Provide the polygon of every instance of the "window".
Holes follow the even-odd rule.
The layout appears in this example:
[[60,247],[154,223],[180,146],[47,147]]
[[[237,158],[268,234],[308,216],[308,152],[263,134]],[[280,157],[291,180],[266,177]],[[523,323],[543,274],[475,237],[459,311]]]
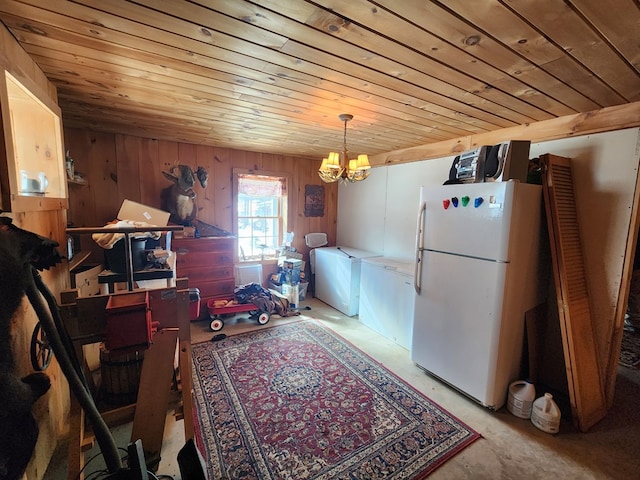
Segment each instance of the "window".
[[236,213],[237,225],[238,254],[240,261],[251,261],[277,258],[277,250],[283,243],[283,234],[287,228],[287,178],[273,175],[260,175],[249,173],[235,173],[237,197]]

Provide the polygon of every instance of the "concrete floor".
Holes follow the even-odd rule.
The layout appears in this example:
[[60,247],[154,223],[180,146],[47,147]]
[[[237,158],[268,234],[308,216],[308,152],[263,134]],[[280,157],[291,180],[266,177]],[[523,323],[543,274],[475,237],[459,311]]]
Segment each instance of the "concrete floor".
[[[481,434],[482,438],[445,463],[428,478],[435,480],[448,479],[548,479],[552,478],[573,479],[623,479],[640,478],[640,371],[619,367],[614,405],[607,416],[586,433],[579,432],[571,424],[570,419],[563,418],[560,433],[554,436],[538,430],[530,421],[517,418],[503,408],[496,412],[489,411],[429,376],[411,362],[408,351],[374,332],[360,323],[356,317],[349,318],[318,300],[311,299],[302,302],[301,316],[285,318],[272,317],[269,326],[306,317],[319,320],[380,362],[393,372]],[[183,421],[175,421],[171,410],[167,418],[161,462],[156,474],[161,478],[181,479],[175,456],[184,443]],[[54,480],[66,478],[65,446],[62,442],[44,478]],[[221,332],[230,335],[261,327],[243,313],[229,320]],[[192,322],[192,343],[210,340],[213,334],[208,328],[208,321]],[[114,429],[119,446],[126,447],[129,441],[130,424]],[[87,467],[87,473],[102,468],[98,458]],[[95,447],[85,455],[89,458],[100,451]]]

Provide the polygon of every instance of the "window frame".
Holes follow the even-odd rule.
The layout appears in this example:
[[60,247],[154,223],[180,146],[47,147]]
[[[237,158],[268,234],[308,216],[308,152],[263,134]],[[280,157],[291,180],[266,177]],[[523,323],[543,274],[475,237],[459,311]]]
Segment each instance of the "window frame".
[[280,216],[279,225],[280,228],[278,241],[281,246],[283,243],[285,234],[287,230],[291,230],[291,210],[290,206],[291,198],[290,194],[292,182],[291,175],[287,173],[263,170],[232,168],[232,180],[233,196],[232,213],[233,231],[236,237],[235,248],[235,259],[238,264],[254,263],[258,262],[263,263],[277,263],[277,257],[265,259],[242,259],[240,255],[238,224],[238,207],[239,185],[239,176],[244,175],[252,175],[279,178],[285,179],[285,185],[286,199],[281,202],[282,211]]

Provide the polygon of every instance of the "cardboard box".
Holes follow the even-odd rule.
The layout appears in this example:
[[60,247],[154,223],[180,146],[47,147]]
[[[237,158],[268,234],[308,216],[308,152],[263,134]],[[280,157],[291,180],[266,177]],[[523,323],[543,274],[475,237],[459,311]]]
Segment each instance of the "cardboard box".
[[151,225],[160,226],[167,226],[169,219],[170,213],[156,208],[151,207],[125,199],[121,207],[117,217],[118,220],[128,220],[140,222],[145,222]]
[[86,265],[81,265],[75,268],[70,272],[72,288],[78,289],[78,297],[85,297],[97,295],[100,293],[100,285],[98,279],[98,274],[104,269],[102,264],[88,264]]
[[278,260],[278,266],[282,268],[289,269],[297,269],[304,270],[307,263],[300,259],[293,257],[280,257]]

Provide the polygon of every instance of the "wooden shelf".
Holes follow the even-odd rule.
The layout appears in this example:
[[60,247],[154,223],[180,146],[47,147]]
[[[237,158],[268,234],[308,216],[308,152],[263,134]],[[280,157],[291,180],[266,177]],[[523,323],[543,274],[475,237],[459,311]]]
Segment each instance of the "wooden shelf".
[[90,251],[78,251],[72,258],[69,262],[69,270],[71,271],[77,267],[81,264],[90,256],[92,252]]
[[88,181],[85,180],[81,181],[76,180],[67,178],[67,184],[71,186],[86,186],[88,185]]

